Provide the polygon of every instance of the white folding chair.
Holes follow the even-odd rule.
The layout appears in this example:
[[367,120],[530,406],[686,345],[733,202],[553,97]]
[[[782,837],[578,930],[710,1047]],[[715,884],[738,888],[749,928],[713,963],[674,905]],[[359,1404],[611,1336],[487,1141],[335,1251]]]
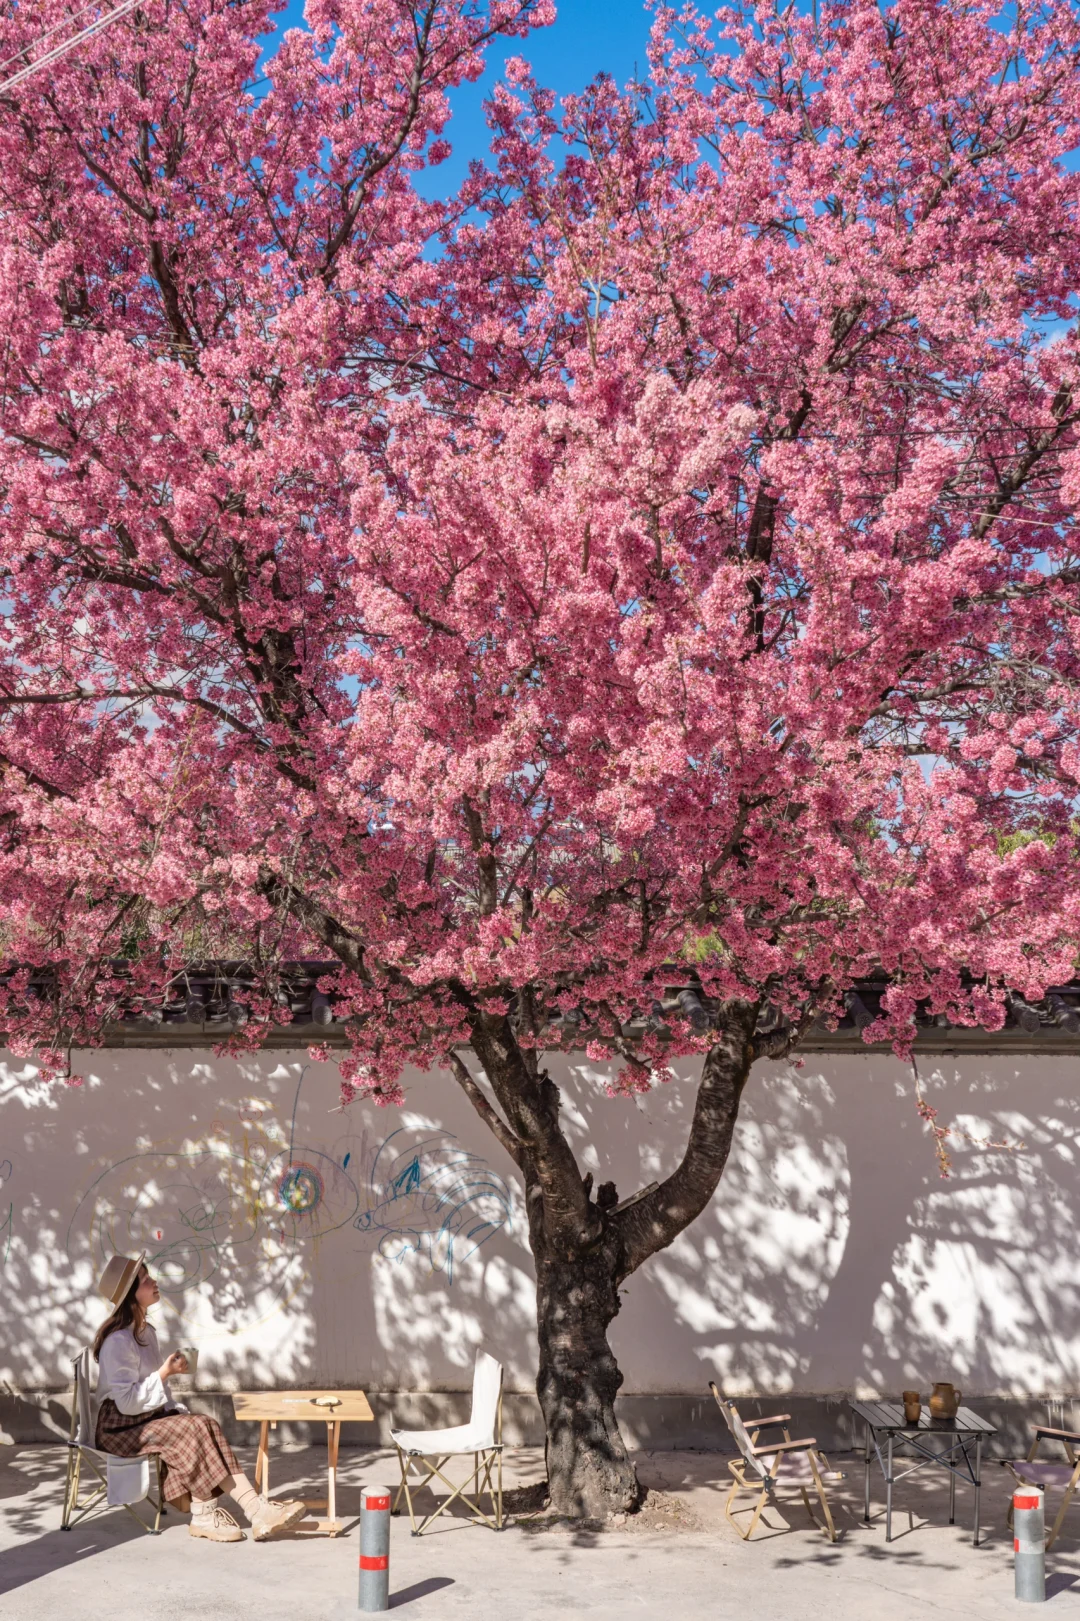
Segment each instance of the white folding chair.
[[[91,1385],[91,1350],[84,1347],[73,1360],[74,1388],[70,1431],[68,1441],[68,1459],[61,1530],[68,1531],[94,1510],[102,1507],[108,1492],[108,1462],[110,1455],[96,1447]],[[149,1527],[129,1504],[115,1505],[124,1507],[143,1531],[158,1535],[164,1504],[161,1459],[158,1454],[148,1454],[148,1464],[155,1477],[157,1489],[156,1501],[149,1499],[155,1510],[154,1525]],[[98,1478],[88,1497],[79,1502],[83,1460]]]
[[[468,1506],[475,1520],[497,1530],[503,1529],[502,1444],[502,1398],[503,1368],[493,1357],[480,1350],[475,1360],[470,1419],[466,1425],[431,1431],[391,1430],[391,1437],[397,1449],[401,1478],[391,1511],[396,1514],[404,1491],[413,1534],[419,1536],[458,1499]],[[417,1525],[413,1496],[435,1478],[443,1482],[450,1494]],[[457,1486],[442,1470],[450,1458],[473,1455],[472,1472]],[[481,1510],[480,1499],[487,1494],[493,1518]]]
[[[812,1485],[817,1493],[824,1516],[826,1534],[832,1543],[838,1538],[824,1489],[824,1481],[837,1482],[845,1478],[842,1472],[832,1470],[814,1438],[792,1440],[786,1427],[791,1415],[779,1414],[749,1421],[749,1431],[734,1404],[725,1399],[714,1382],[710,1382],[710,1389],[723,1415],[741,1456],[727,1465],[734,1481],[725,1503],[725,1515],[745,1541],[750,1539],[768,1499],[774,1500],[778,1484],[798,1486],[812,1525],[817,1526],[806,1487]],[[733,1502],[740,1491],[755,1491],[759,1494],[748,1529],[744,1532],[734,1519]],[[783,1440],[758,1446],[758,1436],[765,1428],[780,1428]]]

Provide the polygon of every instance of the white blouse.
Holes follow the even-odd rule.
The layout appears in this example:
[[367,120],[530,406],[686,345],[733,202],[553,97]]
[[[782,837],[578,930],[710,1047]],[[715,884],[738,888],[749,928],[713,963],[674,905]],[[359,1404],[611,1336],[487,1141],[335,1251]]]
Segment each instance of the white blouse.
[[105,1398],[111,1398],[122,1415],[135,1415],[169,1405],[184,1411],[181,1404],[173,1403],[158,1371],[163,1361],[155,1330],[148,1323],[143,1330],[144,1343],[140,1346],[131,1327],[118,1330],[109,1335],[101,1347],[96,1397],[98,1406]]

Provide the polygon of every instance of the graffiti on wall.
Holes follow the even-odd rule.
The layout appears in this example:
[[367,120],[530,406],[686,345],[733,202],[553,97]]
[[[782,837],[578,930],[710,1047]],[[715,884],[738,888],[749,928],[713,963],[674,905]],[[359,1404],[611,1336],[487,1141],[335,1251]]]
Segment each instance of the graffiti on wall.
[[511,1194],[504,1180],[478,1155],[463,1148],[452,1133],[432,1132],[415,1141],[416,1134],[398,1129],[374,1146],[369,1154],[363,1204],[352,1225],[360,1233],[371,1236],[382,1258],[399,1262],[418,1254],[432,1271],[443,1271],[449,1284],[453,1281],[455,1266],[463,1263],[503,1228],[512,1228]]
[[14,1223],[14,1210],[13,1203],[6,1191],[13,1174],[13,1167],[10,1159],[2,1158],[0,1162],[0,1265],[6,1264],[10,1254]]
[[202,1142],[166,1143],[151,1145],[106,1166],[79,1200],[68,1227],[66,1248],[73,1261],[88,1243],[96,1267],[102,1267],[110,1254],[144,1252],[164,1294],[175,1297],[191,1294],[206,1284],[220,1297],[233,1328],[253,1325],[291,1298],[304,1278],[304,1266],[286,1231],[271,1228],[258,1202],[265,1161],[215,1133]]
[[[297,1114],[306,1072],[301,1073],[289,1121],[283,1126],[270,1103],[256,1097],[240,1103],[233,1114],[215,1118],[199,1138],[137,1143],[132,1153],[103,1166],[78,1200],[67,1230],[67,1252],[72,1259],[88,1245],[95,1262],[103,1266],[110,1254],[144,1251],[163,1292],[177,1300],[209,1284],[220,1311],[227,1308],[231,1331],[255,1325],[291,1299],[307,1276],[321,1244],[335,1233],[335,1244],[394,1264],[415,1266],[452,1284],[458,1269],[499,1232],[512,1227],[512,1200],[507,1184],[480,1155],[464,1148],[451,1132],[397,1127],[388,1134],[347,1134],[331,1145],[316,1146],[298,1137]],[[3,1238],[3,1208],[0,1204],[0,1245]]]

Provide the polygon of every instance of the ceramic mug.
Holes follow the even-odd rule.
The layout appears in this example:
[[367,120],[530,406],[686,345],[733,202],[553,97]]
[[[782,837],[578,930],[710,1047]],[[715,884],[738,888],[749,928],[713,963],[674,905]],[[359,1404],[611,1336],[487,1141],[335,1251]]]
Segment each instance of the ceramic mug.
[[918,1422],[921,1415],[921,1397],[917,1391],[903,1391],[903,1398],[906,1423],[913,1424]]
[[182,1376],[193,1388],[197,1372],[199,1353],[198,1347],[188,1345],[178,1347],[180,1354],[186,1358],[188,1366],[186,1374]]

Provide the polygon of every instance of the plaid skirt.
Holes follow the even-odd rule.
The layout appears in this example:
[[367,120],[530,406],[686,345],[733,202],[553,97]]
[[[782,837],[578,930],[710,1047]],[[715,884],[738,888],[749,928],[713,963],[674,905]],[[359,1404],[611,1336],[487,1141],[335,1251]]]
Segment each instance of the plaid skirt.
[[204,1501],[222,1494],[227,1477],[241,1475],[240,1466],[216,1418],[185,1412],[171,1412],[165,1407],[137,1415],[123,1415],[109,1397],[102,1402],[97,1422],[96,1443],[100,1451],[127,1458],[153,1453],[160,1454],[163,1466],[165,1498],[178,1500],[187,1494]]

